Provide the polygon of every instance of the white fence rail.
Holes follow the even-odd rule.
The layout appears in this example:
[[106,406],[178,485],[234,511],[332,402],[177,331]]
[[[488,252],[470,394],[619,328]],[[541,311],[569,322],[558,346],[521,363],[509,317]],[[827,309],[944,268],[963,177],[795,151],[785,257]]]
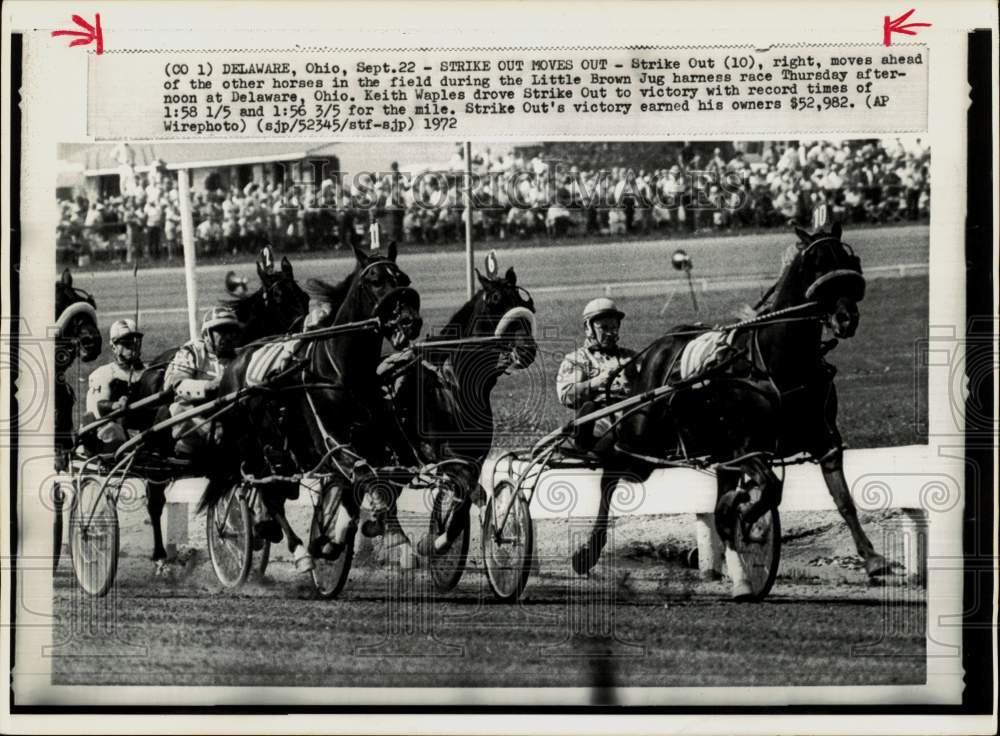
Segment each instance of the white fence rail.
[[[934,466],[926,445],[880,449],[848,450],[845,454],[845,475],[856,505],[861,512],[902,509],[913,543],[908,544],[903,562],[908,574],[922,576],[926,563],[927,512],[948,511],[961,501],[961,488],[957,480],[945,474],[915,470]],[[720,545],[711,519],[717,495],[714,475],[686,469],[656,470],[647,482],[627,482],[620,484],[612,499],[611,512],[614,516],[669,514],[695,514],[700,568],[721,571]],[[599,503],[599,472],[586,469],[553,469],[541,475],[530,509],[534,520],[596,516]],[[787,467],[781,511],[831,511],[837,509],[817,466],[810,464]],[[164,529],[166,543],[179,546],[187,543],[190,506],[198,501],[207,481],[201,478],[185,478],[168,487]],[[399,501],[400,511],[427,514],[432,506],[427,492],[404,491]],[[480,476],[486,492],[492,492],[493,462],[489,461]],[[132,481],[128,496],[133,500],[145,491],[141,481]],[[293,503],[308,504],[309,494],[305,487]],[[56,482],[69,485],[69,477],[59,476]]]

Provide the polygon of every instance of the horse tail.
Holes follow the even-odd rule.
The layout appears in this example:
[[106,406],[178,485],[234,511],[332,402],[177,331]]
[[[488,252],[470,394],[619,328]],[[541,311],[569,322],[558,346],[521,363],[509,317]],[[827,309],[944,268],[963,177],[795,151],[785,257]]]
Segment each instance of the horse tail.
[[214,475],[209,477],[209,482],[202,494],[196,506],[196,513],[200,514],[217,505],[222,499],[232,485],[230,476],[221,475]]

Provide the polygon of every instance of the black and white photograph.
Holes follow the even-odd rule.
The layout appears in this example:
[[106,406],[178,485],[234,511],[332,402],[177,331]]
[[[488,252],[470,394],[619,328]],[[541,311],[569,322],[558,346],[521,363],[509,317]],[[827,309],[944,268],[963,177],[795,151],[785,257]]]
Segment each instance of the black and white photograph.
[[[918,503],[878,493],[879,447],[919,457],[925,423],[913,355],[928,333],[929,147],[914,135],[905,139],[600,143],[318,145],[294,161],[283,144],[101,144],[60,149],[57,306],[66,349],[55,410],[69,501],[56,509],[56,638],[73,644],[53,655],[55,681],[82,684],[263,684],[575,687],[923,683],[924,564],[915,542],[927,523]],[[81,592],[117,600],[115,626],[83,641],[73,635],[72,611]],[[727,614],[745,651],[733,658],[733,640],[705,610],[730,601],[795,601],[795,606],[763,618],[754,604]],[[143,647],[146,656],[109,662],[76,657],[81,648]],[[239,629],[214,639],[218,618],[250,604]],[[766,654],[777,636],[797,632],[783,666]],[[898,630],[877,605],[889,595],[905,614]],[[190,332],[186,285],[195,284],[195,330]],[[304,656],[275,659],[273,645]],[[340,625],[327,629],[331,599]],[[197,669],[175,671],[178,657]]]
[[9,698],[4,731],[117,732],[133,716],[135,732],[644,732],[857,731],[857,725],[959,733],[961,715],[975,734],[995,725],[995,386],[995,82],[980,61],[996,58],[996,20],[979,4],[910,8],[818,5],[810,18],[775,5],[623,3],[628,15],[585,3],[569,27],[564,4],[361,4],[209,5],[189,18],[155,2],[100,8],[15,5],[4,47],[5,105],[3,367],[4,603]]

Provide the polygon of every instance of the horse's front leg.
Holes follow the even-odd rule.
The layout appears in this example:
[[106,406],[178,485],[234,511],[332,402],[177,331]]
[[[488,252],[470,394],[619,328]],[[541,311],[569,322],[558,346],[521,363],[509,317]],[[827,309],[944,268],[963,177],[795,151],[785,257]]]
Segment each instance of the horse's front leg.
[[867,574],[871,577],[885,575],[891,571],[890,564],[883,555],[877,553],[861,525],[843,470],[843,453],[839,451],[821,459],[820,464],[825,482],[840,514],[849,528],[857,551],[864,561]]

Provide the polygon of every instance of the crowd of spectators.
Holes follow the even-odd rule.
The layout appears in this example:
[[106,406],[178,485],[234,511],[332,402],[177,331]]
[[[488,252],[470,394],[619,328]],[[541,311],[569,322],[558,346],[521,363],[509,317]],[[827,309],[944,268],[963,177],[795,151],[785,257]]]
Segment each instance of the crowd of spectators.
[[[696,149],[678,145],[649,167],[580,165],[570,158],[540,151],[534,156],[484,149],[473,152],[473,228],[478,239],[561,238],[579,236],[619,238],[656,232],[680,236],[697,232],[777,227],[795,223],[808,227],[838,220],[847,224],[914,221],[929,217],[929,148],[918,139],[905,145],[899,140],[766,142],[750,154],[732,145]],[[466,227],[464,159],[460,148],[449,163],[419,171],[349,174],[312,185],[251,182],[245,185],[191,190],[195,245],[200,255],[252,253],[267,242],[284,251],[324,250],[366,243],[372,223],[380,225],[382,237],[413,245],[461,241]],[[82,194],[60,202],[59,247],[69,258],[98,253],[115,258],[176,258],[181,252],[181,215],[175,174],[155,169],[138,177],[129,195],[92,200]]]

